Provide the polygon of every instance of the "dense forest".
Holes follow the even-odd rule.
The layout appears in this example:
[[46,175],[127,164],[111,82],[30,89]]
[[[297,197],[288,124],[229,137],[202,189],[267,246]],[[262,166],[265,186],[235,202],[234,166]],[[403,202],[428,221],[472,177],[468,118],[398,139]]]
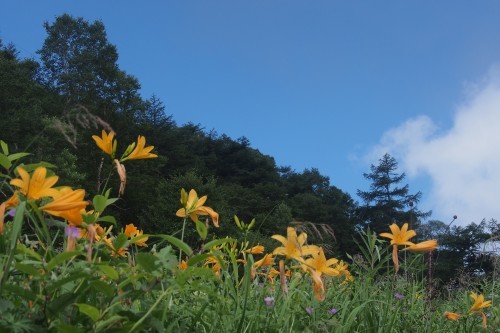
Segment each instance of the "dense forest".
[[[120,227],[132,222],[146,232],[178,233],[180,229],[176,213],[181,188],[192,189],[208,197],[209,203],[220,215],[220,228],[211,231],[221,237],[237,233],[233,220],[235,215],[244,221],[257,220],[248,238],[254,243],[266,242],[270,235],[283,232],[289,224],[307,230],[312,242],[320,244],[332,254],[345,259],[354,258],[358,250],[357,232],[369,228],[377,232],[385,231],[391,223],[409,223],[423,239],[436,238],[440,245],[436,258],[440,264],[433,273],[437,280],[449,282],[460,272],[467,274],[484,274],[492,271],[495,253],[482,251],[485,243],[500,234],[499,224],[496,220],[482,221],[463,227],[440,221],[430,220],[431,212],[422,212],[417,208],[422,192],[412,193],[405,183],[405,173],[399,171],[396,159],[387,154],[363,176],[371,182],[370,189],[359,189],[358,194],[362,201],[358,202],[314,168],[297,171],[291,166],[278,166],[272,156],[262,154],[244,137],[234,139],[214,131],[206,131],[201,124],[191,123],[180,125],[169,115],[163,102],[154,95],[146,99],[140,93],[140,84],[136,78],[118,67],[118,50],[107,38],[103,22],[91,22],[65,14],[44,25],[47,36],[35,59],[22,59],[14,45],[4,45],[0,39],[0,138],[17,152],[30,152],[32,161],[43,160],[49,166],[55,164],[62,183],[85,188],[90,196],[101,192],[111,164],[102,162],[106,158],[91,139],[92,135],[100,135],[102,129],[114,132],[122,148],[143,134],[160,158],[145,162],[141,161],[127,165],[127,178],[133,180],[128,183],[125,192],[112,208]],[[13,193],[5,182],[0,189],[0,202]],[[184,237],[189,243],[195,240],[194,229]],[[111,182],[118,196],[119,179],[110,178]]]

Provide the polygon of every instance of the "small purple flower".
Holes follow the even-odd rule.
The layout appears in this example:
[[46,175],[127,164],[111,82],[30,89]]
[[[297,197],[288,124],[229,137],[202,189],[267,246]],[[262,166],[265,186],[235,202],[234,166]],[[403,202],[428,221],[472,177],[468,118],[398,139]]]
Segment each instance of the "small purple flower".
[[77,238],[79,235],[80,237],[80,230],[76,227],[72,225],[69,225],[65,227],[65,235],[68,237]]
[[333,309],[328,310],[328,312],[330,315],[334,315],[339,311],[335,308],[331,308]]
[[16,212],[16,208],[12,208],[7,214],[8,216],[13,217],[14,217]]
[[266,304],[267,307],[273,307],[274,305],[274,298],[272,297],[268,297],[270,296],[266,297],[265,296],[264,300]]
[[309,315],[313,315],[312,314],[314,310],[312,307],[306,307],[305,310]]
[[486,315],[486,317],[491,317],[491,313],[489,312],[487,312]]
[[404,297],[405,296],[399,293],[395,293],[397,294],[394,294],[394,297],[397,299],[403,299]]

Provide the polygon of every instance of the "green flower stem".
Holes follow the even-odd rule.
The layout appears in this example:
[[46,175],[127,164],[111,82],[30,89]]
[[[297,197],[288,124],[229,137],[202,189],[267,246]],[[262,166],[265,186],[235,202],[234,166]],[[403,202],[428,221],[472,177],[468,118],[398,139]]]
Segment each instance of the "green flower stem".
[[[184,217],[182,230],[181,235],[181,240],[183,243],[184,239],[185,229],[187,219],[187,215],[186,217]],[[182,249],[179,249],[180,253],[179,251],[179,258],[178,262],[181,263],[182,257]]]
[[170,291],[170,290],[171,287],[166,290],[160,296],[156,301],[150,308],[146,314],[138,320],[128,332],[130,333],[132,332],[136,332],[137,327],[148,317],[159,304],[168,294]]
[[41,243],[47,245],[45,246],[50,246],[52,243],[49,231],[47,227],[45,219],[35,203],[36,202],[30,201],[28,201],[39,222],[38,224],[36,220],[36,219],[31,216],[31,214],[29,214],[34,223],[37,230],[38,237]]

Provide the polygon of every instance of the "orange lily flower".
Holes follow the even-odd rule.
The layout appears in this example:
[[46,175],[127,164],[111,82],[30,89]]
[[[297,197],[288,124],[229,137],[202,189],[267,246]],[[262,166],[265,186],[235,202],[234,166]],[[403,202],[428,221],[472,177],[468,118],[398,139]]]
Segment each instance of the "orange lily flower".
[[180,264],[178,266],[179,269],[184,271],[185,270],[186,270],[188,266],[187,261],[183,260],[182,260]]
[[257,245],[253,247],[249,249],[248,248],[245,252],[247,253],[254,254],[263,254],[265,247],[261,245]]
[[484,308],[490,307],[492,306],[491,301],[484,301],[484,296],[481,294],[478,295],[473,292],[472,291],[470,296],[474,299],[474,303],[471,307],[469,311],[474,314],[481,314],[483,323],[483,327],[486,328],[487,326],[487,321],[486,316],[483,311],[478,311]]
[[444,314],[445,318],[452,321],[456,321],[457,320],[461,317],[460,314],[452,312],[450,312],[446,311]]
[[37,200],[43,197],[52,197],[58,193],[58,191],[52,187],[58,180],[57,176],[46,177],[47,173],[47,169],[44,167],[37,167],[32,176],[31,176],[21,167],[17,167],[17,171],[21,179],[17,178],[10,181],[10,184],[19,188],[19,191],[29,199]]
[[325,298],[326,292],[324,284],[322,279],[321,278],[321,273],[317,271],[314,269],[308,269],[308,271],[313,281],[313,289],[315,296],[318,301],[323,301]]
[[138,246],[146,247],[148,246],[147,243],[146,243],[149,238],[150,237],[143,237],[137,240],[135,238],[136,238],[143,235],[143,231],[142,230],[138,230],[135,235],[135,237],[134,239],[131,240],[131,243],[135,244]]
[[136,228],[134,224],[128,224],[125,229],[124,234],[128,236],[127,237],[131,238],[132,236],[136,235],[138,231],[137,226]]
[[116,140],[114,140],[115,133],[111,131],[108,135],[105,130],[102,130],[101,138],[100,136],[94,135],[92,137],[96,143],[99,148],[107,154],[113,157],[116,150],[116,144],[117,146]]
[[303,257],[314,254],[319,252],[319,247],[312,245],[304,245],[307,239],[307,233],[301,233],[298,237],[295,228],[291,227],[287,227],[287,238],[280,235],[274,235],[270,237],[282,243],[283,247],[277,247],[273,252],[273,254],[286,256],[287,259],[295,259],[300,262],[304,262]]
[[395,267],[395,271],[398,272],[399,268],[398,251],[398,246],[403,245],[414,245],[414,243],[410,242],[409,239],[417,235],[414,230],[408,230],[408,223],[405,223],[401,229],[395,224],[390,225],[391,233],[381,233],[380,236],[392,239],[391,240],[390,244],[393,245],[393,251],[392,256]]
[[121,159],[120,162],[127,160],[140,159],[144,159],[155,158],[159,156],[150,152],[154,149],[154,146],[150,146],[146,147],[145,148],[146,140],[144,136],[138,136],[137,144],[133,150],[129,155],[124,158]]
[[126,257],[126,252],[127,254],[128,250],[129,249],[121,247],[117,249],[113,246],[113,242],[112,238],[108,237],[103,237],[102,239],[107,246],[112,250],[111,256],[114,257]]
[[256,268],[264,267],[267,267],[273,264],[274,258],[272,254],[265,254],[263,258],[253,263]]
[[215,226],[220,227],[218,222],[219,218],[219,214],[217,213],[211,208],[203,205],[207,199],[206,195],[200,198],[199,199],[195,190],[191,189],[188,196],[183,188],[181,191],[181,202],[184,206],[184,208],[180,208],[176,213],[176,216],[181,217],[185,217],[189,216],[194,223],[198,220],[198,215],[210,215]]
[[336,264],[335,263],[334,269],[338,271],[339,271],[339,276],[345,275],[346,276],[350,276],[350,272],[348,270],[348,266],[342,259],[341,261]]
[[83,222],[82,213],[85,213],[85,208],[90,202],[83,200],[86,192],[82,189],[74,190],[68,187],[61,188],[54,197],[53,201],[39,208],[52,215],[64,218],[72,225],[80,226]]
[[323,273],[330,276],[337,276],[341,273],[337,269],[329,267],[338,263],[338,259],[333,258],[326,260],[326,258],[322,247],[319,247],[319,252],[313,253],[311,258],[305,260],[305,265],[302,266],[307,270],[308,267],[314,269],[320,277]]
[[13,194],[8,200],[4,202],[5,204],[5,208],[8,209],[12,207],[16,207],[19,204],[18,191],[17,189]]
[[415,244],[409,246],[404,249],[404,250],[415,251],[419,252],[432,251],[436,249],[437,247],[437,240],[432,239],[434,240],[429,240]]

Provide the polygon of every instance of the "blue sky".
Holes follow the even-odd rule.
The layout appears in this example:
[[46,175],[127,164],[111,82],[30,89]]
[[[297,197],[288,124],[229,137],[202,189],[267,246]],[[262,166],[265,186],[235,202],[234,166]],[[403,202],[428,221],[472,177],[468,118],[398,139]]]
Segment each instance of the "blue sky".
[[278,165],[288,165],[298,171],[314,166],[330,178],[332,184],[349,193],[357,200],[356,189],[367,190],[369,185],[361,175],[387,151],[400,162],[400,172],[407,172],[410,192],[423,191],[421,210],[433,210],[433,218],[449,222],[455,213],[459,216],[458,225],[490,218],[500,219],[500,133],[500,1],[209,1],[9,1],[1,0],[0,5],[0,38],[6,43],[13,42],[24,57],[35,57],[45,38],[44,23],[65,12],[91,21],[100,20],[105,24],[109,41],[118,47],[120,68],[140,80],[143,98],[156,94],[179,125],[190,121],[233,137],[247,136],[253,147],[275,158]]

